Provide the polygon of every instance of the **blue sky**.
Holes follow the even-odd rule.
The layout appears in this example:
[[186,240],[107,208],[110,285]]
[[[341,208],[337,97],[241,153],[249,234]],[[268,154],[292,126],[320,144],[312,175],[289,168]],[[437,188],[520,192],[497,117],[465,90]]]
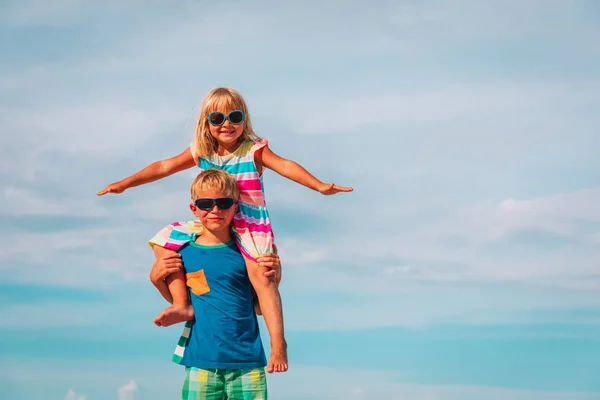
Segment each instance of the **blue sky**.
[[76,1],[0,1],[0,224],[0,271],[0,398],[79,400],[159,400],[178,397],[183,371],[169,360],[181,328],[156,329],[151,319],[165,306],[147,279],[153,258],[145,241],[166,223],[188,218],[188,192],[193,170],[116,196],[96,198],[96,191],[155,160],[178,154],[191,142],[198,106],[208,89],[222,85],[236,87],[247,99],[255,128],[279,155],[299,161],[321,179],[355,187],[353,194],[324,197],[267,171],[267,199],[284,266],[283,294],[291,371],[268,379],[272,398],[332,400],[387,398],[421,400],[585,400],[600,399],[600,157],[596,156],[600,147],[600,7],[596,1],[360,1],[246,2]]

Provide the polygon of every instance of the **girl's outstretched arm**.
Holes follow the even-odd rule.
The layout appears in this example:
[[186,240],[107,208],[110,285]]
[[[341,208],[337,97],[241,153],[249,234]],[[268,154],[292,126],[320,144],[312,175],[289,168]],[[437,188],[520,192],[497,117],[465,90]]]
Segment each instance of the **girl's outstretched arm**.
[[196,165],[196,163],[189,148],[187,148],[184,152],[174,157],[152,163],[134,174],[120,181],[111,184],[96,194],[99,196],[109,193],[119,194],[127,189],[155,181],[171,175],[178,172],[188,169]]
[[321,193],[325,195],[330,195],[342,192],[349,192],[353,191],[353,187],[344,187],[336,185],[333,183],[324,183],[315,177],[299,164],[291,160],[285,159],[272,152],[268,146],[267,146],[256,152],[256,160],[260,165],[270,169],[283,176],[289,179]]

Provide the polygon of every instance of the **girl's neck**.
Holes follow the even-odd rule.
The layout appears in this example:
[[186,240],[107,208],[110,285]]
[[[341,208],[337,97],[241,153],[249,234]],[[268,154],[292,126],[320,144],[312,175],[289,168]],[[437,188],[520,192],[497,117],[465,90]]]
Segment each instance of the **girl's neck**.
[[220,156],[231,154],[235,152],[238,149],[242,142],[242,140],[239,140],[234,143],[222,144],[218,143],[217,149],[216,150],[216,154]]
[[203,233],[196,239],[195,243],[203,245],[207,245],[209,246],[222,244],[230,242],[232,239],[231,231],[230,228],[222,231],[216,232],[211,231],[205,228],[204,229]]

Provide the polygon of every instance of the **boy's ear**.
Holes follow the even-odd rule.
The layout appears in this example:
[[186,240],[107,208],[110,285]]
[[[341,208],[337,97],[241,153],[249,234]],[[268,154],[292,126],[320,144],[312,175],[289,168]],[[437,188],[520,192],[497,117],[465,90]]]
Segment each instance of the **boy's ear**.
[[190,203],[189,206],[190,209],[193,213],[196,212],[196,208],[197,209],[195,204],[194,203]]

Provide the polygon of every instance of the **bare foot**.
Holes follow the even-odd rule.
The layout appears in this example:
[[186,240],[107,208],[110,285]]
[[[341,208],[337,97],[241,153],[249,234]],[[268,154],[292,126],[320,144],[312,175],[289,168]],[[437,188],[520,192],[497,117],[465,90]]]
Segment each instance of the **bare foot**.
[[284,347],[282,350],[272,350],[270,356],[267,366],[267,373],[280,372],[286,372],[288,369],[288,365],[287,348]]
[[186,306],[178,306],[180,307],[171,306],[165,309],[154,319],[154,323],[158,326],[166,327],[181,322],[185,322],[194,318],[194,312],[191,304]]

